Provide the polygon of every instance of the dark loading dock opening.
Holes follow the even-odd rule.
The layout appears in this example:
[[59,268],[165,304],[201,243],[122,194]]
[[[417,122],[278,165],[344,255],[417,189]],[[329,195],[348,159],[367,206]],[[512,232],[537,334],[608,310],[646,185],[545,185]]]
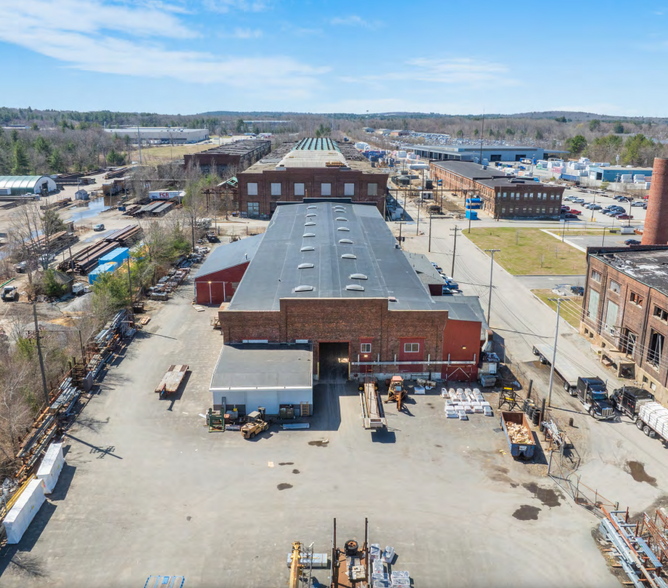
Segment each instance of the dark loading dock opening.
[[319,377],[321,381],[343,380],[347,380],[349,376],[349,342],[329,342],[327,343],[319,343],[318,353],[319,363]]

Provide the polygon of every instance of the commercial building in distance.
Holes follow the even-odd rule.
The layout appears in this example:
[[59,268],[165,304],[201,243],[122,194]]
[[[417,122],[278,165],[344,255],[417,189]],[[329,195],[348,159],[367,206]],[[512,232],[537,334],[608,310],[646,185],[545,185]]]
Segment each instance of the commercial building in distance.
[[495,219],[507,218],[559,220],[564,187],[543,184],[528,178],[508,177],[494,168],[470,162],[458,161],[431,161],[430,168],[432,179],[441,182],[438,187],[445,190],[452,190],[463,197],[465,190],[468,197],[477,196],[482,199],[482,209]]
[[438,161],[456,160],[460,161],[479,162],[482,155],[482,162],[495,162],[499,161],[510,162],[518,162],[524,159],[548,159],[552,157],[561,157],[569,152],[551,149],[547,150],[539,147],[523,146],[509,146],[487,145],[481,146],[472,144],[463,146],[439,145],[433,146],[425,145],[415,146],[410,148],[422,158]]
[[305,199],[340,198],[355,202],[373,203],[382,211],[387,186],[388,174],[377,169],[350,144],[324,139],[304,139],[296,143],[285,143],[246,170],[237,175],[238,185],[237,192],[238,206],[241,213],[251,217],[268,217],[273,214],[280,202],[300,202]]
[[214,167],[218,173],[226,173],[231,171],[238,173],[246,169],[271,151],[271,141],[259,139],[248,139],[217,146],[211,149],[198,153],[184,155],[184,162],[186,167],[199,166],[202,172],[208,174]]
[[126,127],[122,128],[104,128],[106,132],[117,135],[122,138],[128,137],[132,143],[137,143],[140,141],[143,143],[166,144],[183,144],[196,143],[209,139],[209,131],[206,129],[189,129],[177,127]]
[[[312,372],[315,379],[344,378],[367,374],[382,377],[397,373],[460,380],[476,380],[482,345],[487,337],[487,329],[478,298],[469,296],[432,296],[401,249],[375,206],[332,200],[279,205],[230,302],[220,305],[219,317],[224,343],[238,347],[232,357],[245,345],[309,345],[312,350]],[[248,396],[245,410],[256,410],[267,398]],[[234,389],[243,385],[227,378],[223,387]],[[262,361],[273,361],[268,350]]]

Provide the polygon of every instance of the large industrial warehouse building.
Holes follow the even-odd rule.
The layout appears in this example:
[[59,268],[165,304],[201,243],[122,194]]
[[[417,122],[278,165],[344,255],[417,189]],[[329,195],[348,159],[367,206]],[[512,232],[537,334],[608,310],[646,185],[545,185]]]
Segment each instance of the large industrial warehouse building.
[[562,198],[565,187],[542,184],[531,179],[507,177],[494,168],[475,163],[459,161],[448,161],[438,162],[434,161],[429,164],[433,180],[441,181],[440,186],[446,190],[455,190],[461,197],[466,190],[468,196],[479,196],[482,200],[482,209],[495,219],[510,218],[542,219],[559,220],[561,211]]
[[237,176],[238,182],[238,205],[241,213],[250,217],[270,217],[280,202],[300,202],[305,198],[345,198],[355,202],[373,203],[382,211],[386,192],[388,174],[373,167],[352,145],[325,139],[304,139],[296,143],[284,144]]
[[649,197],[642,242],[641,246],[588,248],[588,270],[585,287],[580,331],[595,344],[601,357],[616,365],[620,374],[639,381],[643,387],[650,388],[658,400],[668,405],[668,351],[665,346],[668,339],[668,229],[668,159],[656,158],[654,162],[653,181]]
[[206,129],[189,129],[177,127],[127,127],[125,128],[106,128],[105,131],[109,133],[115,134],[122,138],[127,136],[132,143],[136,143],[140,142],[167,144],[183,144],[196,143],[209,139],[209,131]]
[[0,196],[15,196],[39,194],[51,193],[57,191],[57,186],[55,181],[50,176],[0,176]]
[[[380,377],[398,373],[459,380],[476,379],[481,347],[487,332],[478,298],[465,296],[432,296],[401,249],[375,206],[356,204],[343,200],[285,204],[278,207],[230,302],[221,304],[219,315],[224,344],[221,360],[224,364],[229,345],[238,346],[251,345],[259,360],[257,373],[265,373],[261,364],[273,357],[268,347],[263,359],[257,352],[257,345],[310,346],[314,379],[345,378],[368,373]],[[243,377],[236,383],[227,378],[221,386],[221,368],[216,368],[211,387],[215,404],[230,403],[219,389],[243,387]],[[266,390],[261,402],[268,403],[267,391],[273,390],[271,377],[255,378],[253,385]],[[263,405],[249,395],[243,410],[254,410]],[[282,396],[280,404],[298,404],[304,396],[303,390],[289,403]],[[279,404],[278,391],[274,392],[273,408]],[[303,377],[290,385],[298,387],[304,383]]]
[[271,151],[271,141],[258,139],[246,139],[218,146],[200,153],[184,155],[184,162],[186,167],[198,166],[204,175],[210,173],[214,167],[219,174],[223,174],[231,170],[235,173],[241,172],[266,155]]
[[488,145],[478,146],[474,145],[458,146],[434,146],[423,145],[410,148],[422,158],[439,161],[454,160],[480,163],[482,158],[482,163],[502,161],[507,162],[518,162],[524,159],[547,159],[553,156],[560,158],[568,153],[567,151],[555,150],[547,150],[538,147],[524,146],[510,146]]

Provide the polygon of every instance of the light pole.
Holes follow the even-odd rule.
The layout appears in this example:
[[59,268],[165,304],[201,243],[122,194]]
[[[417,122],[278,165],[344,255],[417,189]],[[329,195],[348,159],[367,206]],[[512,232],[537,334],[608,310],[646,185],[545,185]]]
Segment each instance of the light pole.
[[547,300],[554,302],[557,302],[557,317],[555,331],[555,336],[553,348],[553,353],[551,365],[549,385],[548,400],[548,407],[551,407],[551,399],[553,386],[554,374],[554,367],[556,359],[559,326],[560,310],[560,305],[562,301],[560,298],[558,299],[551,298]]
[[491,309],[493,278],[494,252],[500,252],[500,249],[486,249],[485,252],[489,252],[491,254],[490,275],[489,297],[488,302],[488,307],[487,318],[488,328],[490,325]]
[[454,279],[455,264],[456,254],[456,244],[458,231],[462,230],[456,225],[455,225],[454,229],[450,229],[450,231],[454,233],[453,253],[452,260],[452,264],[451,275],[450,277]]
[[212,297],[211,286],[212,282],[210,281],[208,281],[209,292],[209,296],[210,300],[209,299],[209,304],[212,304]]
[[431,248],[432,230],[432,220],[433,216],[430,212],[429,219],[429,231],[428,248],[428,252],[431,252]]

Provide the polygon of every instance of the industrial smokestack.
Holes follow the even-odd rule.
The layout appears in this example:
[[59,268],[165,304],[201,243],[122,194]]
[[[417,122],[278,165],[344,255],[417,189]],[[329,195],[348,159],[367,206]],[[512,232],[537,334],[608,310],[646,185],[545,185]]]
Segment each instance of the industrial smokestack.
[[668,159],[664,158],[655,158],[654,161],[647,211],[642,239],[642,245],[664,245],[668,244]]

